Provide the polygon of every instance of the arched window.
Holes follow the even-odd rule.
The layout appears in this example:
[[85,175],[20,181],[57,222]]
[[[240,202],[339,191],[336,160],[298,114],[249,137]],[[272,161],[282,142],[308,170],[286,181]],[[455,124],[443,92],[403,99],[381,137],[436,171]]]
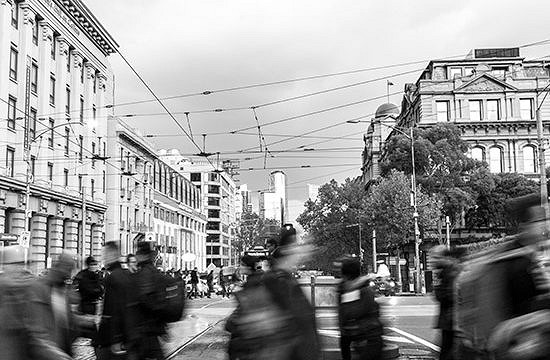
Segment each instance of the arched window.
[[503,158],[502,149],[498,147],[491,147],[489,153],[489,168],[492,173],[502,173],[503,171]]
[[483,148],[479,147],[476,146],[471,149],[471,158],[478,161],[485,161],[485,153]]
[[528,145],[524,147],[523,148],[523,169],[524,173],[534,173],[537,171],[536,160],[536,151],[534,146]]

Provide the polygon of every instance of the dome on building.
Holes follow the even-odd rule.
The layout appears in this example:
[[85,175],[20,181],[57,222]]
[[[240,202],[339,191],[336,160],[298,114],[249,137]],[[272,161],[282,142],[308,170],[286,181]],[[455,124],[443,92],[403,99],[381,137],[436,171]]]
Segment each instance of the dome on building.
[[375,118],[379,118],[384,117],[391,115],[397,116],[400,112],[398,106],[394,104],[390,103],[386,103],[381,105],[377,108],[375,115]]

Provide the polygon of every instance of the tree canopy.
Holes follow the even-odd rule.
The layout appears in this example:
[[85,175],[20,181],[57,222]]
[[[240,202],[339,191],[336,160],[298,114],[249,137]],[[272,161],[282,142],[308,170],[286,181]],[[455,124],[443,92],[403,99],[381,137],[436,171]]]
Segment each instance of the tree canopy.
[[256,212],[244,212],[241,217],[238,228],[237,227],[235,240],[232,243],[233,248],[239,253],[259,245],[263,246],[266,239],[270,234],[270,228],[275,227],[279,229],[280,225],[278,221],[271,219],[262,219]]

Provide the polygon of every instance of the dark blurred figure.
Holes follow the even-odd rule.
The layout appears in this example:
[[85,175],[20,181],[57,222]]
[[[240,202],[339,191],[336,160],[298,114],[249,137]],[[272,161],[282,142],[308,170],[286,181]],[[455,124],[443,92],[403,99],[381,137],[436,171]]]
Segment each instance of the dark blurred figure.
[[40,312],[43,311],[42,306],[35,301],[28,301],[34,298],[31,288],[34,278],[25,268],[25,254],[27,250],[19,245],[5,246],[0,251],[0,256],[2,268],[0,275],[0,356],[1,360],[21,360],[25,359],[38,360],[70,360],[71,356],[59,347],[40,321]]
[[441,349],[439,358],[442,360],[449,360],[454,359],[453,348],[455,336],[454,325],[453,319],[456,299],[454,290],[455,286],[455,281],[459,272],[458,262],[445,245],[438,245],[431,249],[430,254],[430,259],[431,267],[436,271],[437,281],[434,290],[435,297],[440,305],[440,311],[436,327],[441,329]]
[[138,249],[136,255],[138,262],[139,270],[136,274],[136,284],[139,300],[139,336],[138,349],[139,359],[160,360],[164,358],[158,337],[166,335],[166,323],[161,320],[156,312],[158,297],[158,287],[157,280],[160,272],[155,267],[153,262],[156,256],[156,252],[150,242],[140,241],[138,244]]
[[45,277],[40,278],[33,283],[32,288],[31,302],[35,308],[33,321],[35,321],[42,326],[50,341],[56,344],[56,346],[67,354],[72,356],[72,343],[77,335],[77,327],[71,311],[67,282],[70,280],[72,273],[76,266],[74,257],[66,253],[62,253],[57,261],[55,261]]
[[221,288],[221,292],[222,298],[228,297],[229,299],[229,294],[227,290],[228,281],[224,274],[224,271],[223,266],[221,266],[219,272],[219,284]]
[[134,297],[136,290],[128,271],[122,268],[120,260],[121,256],[118,244],[115,241],[105,242],[103,249],[103,261],[109,273],[104,280],[105,290],[102,318],[99,327],[97,345],[98,360],[123,359],[134,357],[137,338],[136,329],[137,320],[133,305],[137,301]]
[[87,267],[76,275],[75,280],[75,284],[80,295],[80,313],[95,315],[97,311],[97,305],[103,294],[103,288],[101,278],[99,272],[99,268],[97,260],[90,256],[85,261]]
[[198,269],[195,267],[191,272],[190,278],[191,286],[191,291],[188,296],[189,300],[192,297],[197,298],[198,294],[198,286],[199,280],[198,273]]
[[138,269],[138,265],[136,256],[133,254],[128,254],[126,258],[127,260],[128,271],[132,274],[133,274],[137,273]]
[[369,360],[377,360],[382,359],[382,353],[383,343],[382,339],[383,327],[379,318],[379,307],[375,300],[374,292],[369,285],[370,278],[366,277],[360,277],[360,272],[361,266],[359,258],[350,258],[352,257],[341,260],[340,274],[343,280],[339,287],[338,293],[339,313],[339,319],[341,335],[340,342],[341,352],[343,360],[352,360],[351,349],[352,345],[358,351],[360,359]]
[[320,346],[317,331],[315,313],[313,307],[305,296],[303,291],[292,274],[301,259],[303,249],[297,246],[296,230],[290,225],[285,225],[281,231],[278,247],[273,251],[271,269],[263,275],[263,281],[278,306],[290,316],[293,329],[286,332],[292,340],[288,344],[292,347],[287,358],[291,360],[317,360],[320,356]]
[[214,285],[213,287],[214,275],[213,270],[211,270],[207,276],[206,278],[208,290],[208,294],[207,297],[210,298],[211,298],[211,293],[214,292]]

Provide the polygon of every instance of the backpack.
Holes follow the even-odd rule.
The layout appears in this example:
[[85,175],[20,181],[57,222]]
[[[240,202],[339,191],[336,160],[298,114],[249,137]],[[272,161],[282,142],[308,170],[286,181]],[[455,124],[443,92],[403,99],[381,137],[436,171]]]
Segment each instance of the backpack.
[[155,307],[155,313],[161,321],[168,323],[177,322],[182,318],[185,304],[185,288],[182,281],[157,271],[155,277],[155,297],[158,302]]
[[243,289],[235,294],[238,305],[236,311],[229,317],[226,329],[231,332],[231,338],[229,346],[230,359],[249,360],[255,359],[270,360],[286,360],[290,358],[297,338],[296,329],[293,324],[291,315],[276,303],[267,287],[263,283],[258,282]]

